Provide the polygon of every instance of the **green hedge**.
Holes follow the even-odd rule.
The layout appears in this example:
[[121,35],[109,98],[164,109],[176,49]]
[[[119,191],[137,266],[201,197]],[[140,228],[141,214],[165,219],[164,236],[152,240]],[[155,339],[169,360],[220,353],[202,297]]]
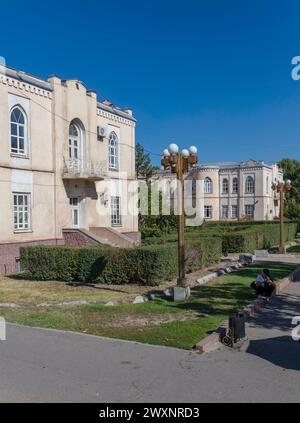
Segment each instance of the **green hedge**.
[[[34,280],[62,280],[67,281],[76,280],[84,282],[96,282],[108,284],[117,284],[136,283],[142,285],[156,285],[163,281],[173,279],[178,274],[177,254],[178,256],[177,244],[173,242],[165,245],[152,245],[130,249],[103,247],[78,248],[54,246],[21,247],[21,263],[22,269],[29,271]],[[222,253],[222,247],[221,238],[204,238],[198,239],[186,240],[186,268],[187,272],[199,270],[218,261]]]

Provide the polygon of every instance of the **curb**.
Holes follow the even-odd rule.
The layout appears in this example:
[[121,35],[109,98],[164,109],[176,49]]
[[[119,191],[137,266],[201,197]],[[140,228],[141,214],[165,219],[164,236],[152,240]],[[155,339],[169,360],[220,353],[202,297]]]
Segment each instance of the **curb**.
[[[196,344],[194,348],[197,352],[201,353],[206,352],[210,352],[218,348],[222,345],[220,341],[220,336],[228,327],[228,320],[222,322],[220,326],[213,332],[209,335],[204,338]],[[246,321],[251,317],[257,312],[263,308],[267,302],[263,299],[258,298],[254,300],[243,308],[241,312],[245,314]],[[290,283],[294,281],[294,276],[297,270],[299,270],[300,268],[296,268],[294,272],[291,273],[286,277],[279,281],[276,285],[275,295],[280,294]]]

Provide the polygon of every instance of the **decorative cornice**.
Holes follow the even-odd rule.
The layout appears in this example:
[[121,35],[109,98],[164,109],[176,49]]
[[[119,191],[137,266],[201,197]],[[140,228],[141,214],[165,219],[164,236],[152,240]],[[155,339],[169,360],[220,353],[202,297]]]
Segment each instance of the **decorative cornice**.
[[1,75],[0,73],[0,83],[1,83],[10,87],[16,88],[17,90],[22,91],[33,94],[47,98],[52,99],[52,95],[51,91],[46,90],[33,85],[22,81],[19,81],[11,77],[5,76],[7,75]]
[[122,116],[117,115],[117,114],[106,111],[98,108],[97,111],[97,115],[111,120],[115,122],[116,122],[127,125],[133,127],[135,127],[136,126],[135,121],[128,119]]

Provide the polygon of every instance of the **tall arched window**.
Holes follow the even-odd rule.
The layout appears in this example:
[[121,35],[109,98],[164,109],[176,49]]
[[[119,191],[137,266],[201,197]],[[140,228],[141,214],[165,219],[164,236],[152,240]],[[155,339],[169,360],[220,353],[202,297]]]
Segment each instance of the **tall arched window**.
[[234,194],[238,193],[238,178],[233,178],[232,183],[232,193],[234,193]]
[[10,132],[11,154],[27,155],[27,121],[26,116],[22,109],[18,106],[16,106],[11,110],[10,117]]
[[69,127],[69,159],[74,160],[80,160],[81,158],[81,146],[82,142],[81,137],[81,130],[80,128],[75,121],[72,121]]
[[222,192],[223,194],[227,194],[229,189],[228,179],[226,178],[225,177],[222,181]]
[[208,177],[207,176],[204,180],[204,193],[212,193],[212,180]]
[[266,179],[266,193],[269,194],[270,187],[269,180],[269,176],[267,176]]
[[245,184],[245,193],[254,193],[254,178],[251,176],[247,176]]
[[111,132],[109,136],[109,168],[114,170],[118,169],[118,138],[115,132]]

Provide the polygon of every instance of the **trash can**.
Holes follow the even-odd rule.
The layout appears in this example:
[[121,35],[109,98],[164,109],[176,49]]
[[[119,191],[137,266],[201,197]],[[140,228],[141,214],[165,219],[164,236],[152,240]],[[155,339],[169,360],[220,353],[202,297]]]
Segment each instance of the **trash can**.
[[230,332],[232,336],[233,341],[236,342],[246,336],[245,329],[245,315],[240,312],[236,312],[238,313],[234,313],[229,316],[229,326]]

